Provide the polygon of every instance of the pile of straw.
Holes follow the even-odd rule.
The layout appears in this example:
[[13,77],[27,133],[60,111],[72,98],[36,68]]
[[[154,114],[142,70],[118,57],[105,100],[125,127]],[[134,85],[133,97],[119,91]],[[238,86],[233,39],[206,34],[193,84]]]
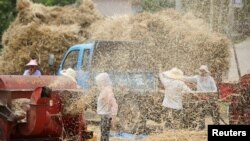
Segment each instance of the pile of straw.
[[[213,73],[222,73],[227,71],[229,66],[229,47],[230,43],[228,39],[222,35],[211,32],[206,24],[189,13],[183,16],[172,10],[163,11],[156,13],[142,13],[130,16],[128,15],[123,16],[111,17],[104,19],[97,13],[91,0],[84,0],[81,5],[74,5],[62,7],[55,6],[53,7],[46,7],[40,4],[35,4],[27,0],[19,0],[17,4],[18,16],[3,35],[3,43],[4,47],[0,62],[1,67],[0,72],[4,74],[21,74],[25,65],[31,57],[37,59],[44,74],[48,74],[57,67],[64,53],[71,45],[82,42],[88,39],[115,40],[129,40],[143,42],[143,46],[139,48],[135,47],[132,52],[127,47],[119,52],[114,52],[120,63],[111,68],[109,63],[103,63],[104,69],[108,67],[114,70],[123,70],[130,69],[132,65],[138,70],[157,70],[159,64],[162,64],[165,70],[170,69],[173,67],[178,67],[183,70],[188,74],[193,74],[196,69],[202,64],[207,64]],[[55,68],[50,68],[47,62],[49,53],[55,54]],[[12,64],[9,60],[12,60]]]
[[[81,43],[89,38],[89,34],[86,30],[92,23],[101,17],[95,9],[93,2],[90,0],[85,0],[79,5],[72,5],[61,7],[57,6],[49,7],[39,4],[32,3],[30,0],[17,0],[17,6],[18,14],[16,18],[5,32],[3,36],[2,43],[4,47],[0,60],[0,74],[22,74],[25,66],[31,58],[37,59],[43,74],[49,74],[57,68],[64,54],[69,47],[77,43]],[[51,53],[55,55],[55,64],[53,69],[48,64],[48,54]]]
[[87,94],[86,95],[84,91],[80,90],[65,90],[60,93],[60,95],[62,102],[63,107],[62,112],[62,114],[67,115],[78,115],[84,113],[84,112],[88,106],[92,99]]
[[[113,17],[98,21],[91,25],[90,31],[93,39],[116,40],[130,40],[143,42],[144,46],[138,50],[134,49],[128,53],[130,53],[129,57],[134,57],[132,60],[136,58],[141,58],[142,62],[134,61],[139,64],[138,69],[145,70],[147,69],[156,70],[161,63],[165,70],[170,69],[173,67],[177,67],[185,71],[186,74],[194,74],[198,67],[203,64],[207,64],[212,73],[220,73],[227,72],[229,65],[229,59],[230,55],[229,48],[230,43],[227,38],[220,34],[211,32],[206,24],[202,21],[189,14],[182,16],[173,10],[168,10],[155,13],[143,13],[132,16],[123,16]],[[119,58],[120,64],[124,64],[125,66],[119,66],[119,70],[123,67],[123,70],[129,69],[128,64],[129,62],[123,62],[123,61],[126,56],[124,53],[129,52],[125,49],[120,51],[121,52],[116,51],[117,56],[123,56]],[[111,69],[116,70],[116,66],[113,67],[110,63],[103,63],[105,69],[108,67]],[[103,60],[103,58],[111,59],[106,56],[99,60]],[[111,54],[109,50],[105,53],[107,54]],[[103,67],[99,65],[99,69]],[[101,57],[102,57],[104,53],[102,52]]]
[[84,99],[81,98],[82,93],[67,91],[63,91],[60,96],[62,100],[63,108],[62,113],[67,115],[70,114],[68,115],[73,115],[83,113],[85,105],[84,104]]
[[24,98],[18,98],[20,99],[15,99],[11,101],[11,110],[13,111],[14,115],[16,118],[21,120],[22,121],[26,121],[26,112],[29,110],[30,106],[30,99]]

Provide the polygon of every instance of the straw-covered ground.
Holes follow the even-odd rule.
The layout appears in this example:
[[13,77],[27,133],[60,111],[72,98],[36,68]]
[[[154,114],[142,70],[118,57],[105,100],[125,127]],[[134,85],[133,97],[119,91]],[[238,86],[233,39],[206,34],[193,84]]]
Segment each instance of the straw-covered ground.
[[[127,141],[131,140],[146,141],[206,141],[207,139],[207,131],[203,130],[204,131],[186,130],[181,130],[183,129],[178,130],[166,129],[161,133],[157,133],[151,134],[140,139],[128,139],[116,137],[110,137],[110,141]],[[89,129],[93,131],[94,131],[95,139],[94,137],[93,141],[98,141],[100,138],[100,128],[96,126],[89,126]],[[114,133],[116,131],[111,131],[112,134],[112,132]]]
[[[166,128],[164,127],[164,123],[158,123],[151,121],[147,121],[147,125],[148,127],[153,129],[153,131],[145,136],[141,138],[130,139],[132,138],[130,137],[126,138],[122,137],[112,137],[111,135],[110,140],[113,141],[127,141],[131,140],[146,141],[206,141],[207,139],[207,125],[209,125],[213,124],[213,122],[211,116],[207,115],[205,119],[206,124],[206,128],[204,130],[196,129],[172,129]],[[97,139],[92,141],[98,141],[100,138],[100,125],[90,123],[88,126],[88,130],[93,131],[94,131],[95,139]],[[228,123],[228,105],[225,103],[220,103],[220,112],[221,116],[226,123]],[[113,134],[119,132],[119,130],[115,129],[111,129],[111,134]],[[99,116],[95,116],[95,120],[99,120]],[[89,112],[88,109],[86,114],[88,120],[88,118]],[[222,124],[226,124],[221,121],[220,122]]]

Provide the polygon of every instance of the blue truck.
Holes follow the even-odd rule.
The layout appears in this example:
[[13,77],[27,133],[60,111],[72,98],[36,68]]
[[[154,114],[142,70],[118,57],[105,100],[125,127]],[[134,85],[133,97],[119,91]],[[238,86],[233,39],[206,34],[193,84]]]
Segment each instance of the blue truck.
[[[135,52],[141,51],[145,51],[143,43],[135,41],[90,41],[83,44],[78,44],[70,47],[64,56],[60,64],[57,74],[59,75],[62,70],[69,68],[75,69],[77,73],[77,84],[87,91],[93,91],[95,88],[94,78],[99,72],[108,72],[113,84],[115,94],[119,107],[118,115],[120,123],[120,129],[129,132],[145,132],[146,119],[152,119],[159,122],[159,118],[162,108],[161,104],[163,98],[163,94],[158,95],[158,72],[150,70],[145,62],[148,56],[144,53],[146,55],[137,56]],[[95,93],[91,95],[97,95]]]

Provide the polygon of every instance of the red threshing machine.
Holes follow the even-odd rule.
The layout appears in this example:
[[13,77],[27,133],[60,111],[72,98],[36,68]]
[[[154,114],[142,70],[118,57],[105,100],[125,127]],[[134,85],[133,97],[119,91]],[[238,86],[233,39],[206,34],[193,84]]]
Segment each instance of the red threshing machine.
[[[219,83],[219,98],[223,101],[228,102],[230,103],[229,108],[229,124],[245,124],[250,125],[250,74],[246,74],[242,76],[241,73],[238,58],[236,51],[235,45],[233,43],[233,49],[234,57],[236,64],[239,80],[237,83]],[[231,34],[229,34],[229,35],[232,39]]]
[[[63,83],[52,90],[44,86],[47,86],[59,77],[62,76],[28,76],[6,75],[0,75],[0,141],[33,140],[62,140],[65,138],[70,138],[74,140],[84,141],[92,138],[93,132],[87,130],[85,119],[83,113],[75,115],[67,115],[62,113],[62,106],[63,104],[60,95],[62,95],[65,90],[76,90],[77,87],[75,83],[71,82]],[[13,99],[26,98],[30,100],[29,108],[26,113],[26,122],[19,122],[19,117],[15,116],[11,107],[11,103]]]
[[239,81],[238,83],[220,83],[219,86],[219,90],[220,96],[219,94],[221,100],[225,102],[229,102],[229,124],[243,124],[250,125],[250,74],[245,74],[247,75],[242,76]]

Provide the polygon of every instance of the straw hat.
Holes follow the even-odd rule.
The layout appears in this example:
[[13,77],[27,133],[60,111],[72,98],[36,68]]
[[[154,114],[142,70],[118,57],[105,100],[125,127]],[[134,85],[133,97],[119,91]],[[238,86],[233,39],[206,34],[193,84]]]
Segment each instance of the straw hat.
[[68,77],[74,81],[76,81],[76,71],[71,68],[69,68],[65,70],[60,71],[62,72],[60,73],[64,76]]
[[174,79],[178,79],[178,80],[183,78],[184,76],[183,72],[179,69],[177,68],[172,68],[171,70],[164,72],[163,71],[163,75],[164,75],[169,78]]
[[210,71],[209,71],[207,66],[205,65],[201,65],[199,69],[200,70],[204,70],[208,73],[210,73]]
[[36,60],[35,59],[33,59],[31,60],[30,61],[27,65],[26,63],[26,66],[37,66],[38,65]]

